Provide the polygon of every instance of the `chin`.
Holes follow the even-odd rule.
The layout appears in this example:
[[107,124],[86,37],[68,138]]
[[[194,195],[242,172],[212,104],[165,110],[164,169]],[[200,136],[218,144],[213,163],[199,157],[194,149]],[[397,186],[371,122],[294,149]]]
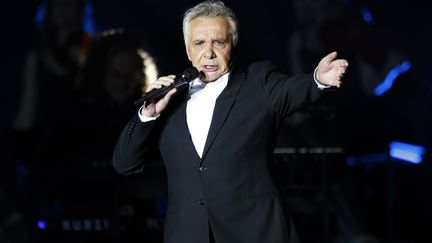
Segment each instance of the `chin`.
[[213,82],[217,80],[217,78],[208,78],[204,81],[207,82]]
[[206,79],[211,82],[211,81],[215,81],[221,77],[222,75],[218,73],[214,73],[210,75],[206,75],[207,78]]

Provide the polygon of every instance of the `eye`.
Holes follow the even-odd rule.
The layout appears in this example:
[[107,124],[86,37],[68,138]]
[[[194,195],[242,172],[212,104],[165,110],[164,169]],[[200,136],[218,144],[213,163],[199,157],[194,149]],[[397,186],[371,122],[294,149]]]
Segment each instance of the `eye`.
[[196,46],[200,46],[205,42],[203,41],[197,41],[193,43],[195,47]]
[[225,41],[219,40],[215,40],[214,43],[216,46],[221,46],[225,45]]

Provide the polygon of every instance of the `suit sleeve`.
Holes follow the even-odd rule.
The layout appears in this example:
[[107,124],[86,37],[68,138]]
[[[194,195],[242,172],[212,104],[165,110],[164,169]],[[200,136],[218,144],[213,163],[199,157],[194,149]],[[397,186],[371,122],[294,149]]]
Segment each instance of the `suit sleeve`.
[[154,161],[158,158],[159,154],[157,147],[158,137],[158,121],[140,122],[138,115],[135,115],[128,123],[121,132],[113,153],[113,168],[119,173],[125,175],[131,175],[140,173],[150,163]]
[[263,62],[258,64],[257,70],[261,70],[258,75],[261,75],[261,84],[262,90],[267,99],[278,114],[285,118],[290,114],[312,103],[318,99],[322,92],[318,87],[313,77],[313,73],[291,77],[282,73],[269,62]]

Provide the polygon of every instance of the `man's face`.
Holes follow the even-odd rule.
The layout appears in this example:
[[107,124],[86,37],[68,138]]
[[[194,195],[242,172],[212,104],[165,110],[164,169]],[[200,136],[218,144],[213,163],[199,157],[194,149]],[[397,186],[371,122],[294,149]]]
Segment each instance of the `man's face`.
[[199,17],[194,19],[190,23],[189,36],[187,52],[188,57],[194,67],[195,67],[201,72],[205,74],[205,77],[201,77],[202,81],[207,82],[211,82],[216,80],[224,74],[228,72],[231,54],[232,46],[231,38],[229,34],[229,25],[227,21],[220,17],[214,18]]

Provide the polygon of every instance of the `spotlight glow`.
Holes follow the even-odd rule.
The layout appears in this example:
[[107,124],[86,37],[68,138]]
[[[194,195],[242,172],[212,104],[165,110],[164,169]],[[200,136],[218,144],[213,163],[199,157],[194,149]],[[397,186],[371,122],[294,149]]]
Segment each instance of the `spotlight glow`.
[[391,157],[397,159],[405,161],[411,163],[417,164],[421,162],[423,158],[423,154],[425,153],[425,148],[422,146],[414,145],[401,142],[393,142],[389,145],[390,149],[389,153]]
[[368,25],[372,25],[374,22],[373,16],[371,10],[369,8],[363,7],[362,9],[361,7],[362,16],[363,14],[363,19]]
[[375,95],[377,96],[381,96],[391,88],[393,84],[395,79],[401,74],[406,72],[410,69],[411,65],[409,61],[405,60],[402,64],[397,66],[391,70],[390,71],[387,75],[384,81],[377,86],[374,91]]
[[45,230],[47,228],[46,221],[44,220],[38,220],[37,223],[37,227],[42,230]]

